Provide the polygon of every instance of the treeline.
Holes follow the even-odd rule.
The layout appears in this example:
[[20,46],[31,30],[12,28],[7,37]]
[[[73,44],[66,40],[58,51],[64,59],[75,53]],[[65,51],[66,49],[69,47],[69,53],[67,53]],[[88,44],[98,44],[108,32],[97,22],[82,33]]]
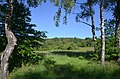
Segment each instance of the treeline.
[[92,40],[93,42],[92,38],[88,38],[82,39],[74,37],[75,38],[50,38],[52,39],[48,38],[50,39],[45,39],[45,40],[41,47],[37,49],[42,50],[78,50],[82,47],[93,47],[94,46]]

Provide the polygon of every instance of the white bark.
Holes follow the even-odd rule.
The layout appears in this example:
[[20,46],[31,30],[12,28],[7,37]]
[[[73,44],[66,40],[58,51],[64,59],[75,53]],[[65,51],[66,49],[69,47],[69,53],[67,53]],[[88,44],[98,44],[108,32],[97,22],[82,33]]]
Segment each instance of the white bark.
[[105,63],[105,39],[104,26],[104,18],[103,14],[104,10],[104,0],[100,0],[100,13],[101,27],[101,65],[104,65]]

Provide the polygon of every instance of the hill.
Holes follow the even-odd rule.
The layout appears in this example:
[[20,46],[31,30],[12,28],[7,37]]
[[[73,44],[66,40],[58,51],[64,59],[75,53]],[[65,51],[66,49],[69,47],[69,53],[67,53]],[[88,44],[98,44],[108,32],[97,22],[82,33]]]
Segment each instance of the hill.
[[49,39],[45,39],[44,43],[42,45],[39,49],[40,50],[78,50],[82,48],[80,47],[93,47],[93,45],[92,38],[87,38],[83,39],[77,38],[47,38]]

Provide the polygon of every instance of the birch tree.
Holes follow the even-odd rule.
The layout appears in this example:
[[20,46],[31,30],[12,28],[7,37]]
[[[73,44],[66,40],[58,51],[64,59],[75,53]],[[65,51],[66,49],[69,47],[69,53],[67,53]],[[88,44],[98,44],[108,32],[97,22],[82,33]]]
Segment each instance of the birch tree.
[[[0,0],[4,3],[7,4],[8,8],[8,10],[6,14],[5,15],[4,27],[7,40],[7,44],[5,50],[2,52],[1,57],[1,76],[2,74],[1,79],[7,79],[9,74],[9,69],[8,71],[9,63],[10,62],[8,62],[11,55],[15,47],[16,44],[17,46],[16,42],[17,44],[17,39],[14,34],[11,30],[10,28],[12,27],[11,20],[12,14],[13,16],[14,2],[19,1],[17,2],[22,2],[22,4],[24,0],[19,0],[21,1],[17,0]],[[69,4],[72,5],[74,4],[71,4],[71,2],[74,3],[73,1],[75,0],[69,1],[71,0],[63,1],[64,2],[56,0],[51,0],[51,2],[52,2],[56,5],[57,5],[60,3],[62,3],[62,4],[58,5],[60,6],[63,6],[58,8],[62,8],[62,7],[65,9],[66,13],[71,11],[71,6],[68,6]],[[27,5],[29,5],[29,7],[36,7],[44,1],[45,2],[47,1],[45,0],[26,0]],[[65,21],[64,22],[66,21],[66,15],[64,18]],[[56,16],[59,17],[59,15]]]
[[[112,13],[113,19],[112,20],[116,21],[114,22],[115,24],[115,34],[116,42],[115,46],[117,49],[117,51],[115,51],[118,55],[117,54],[119,63],[120,61],[120,55],[119,57],[120,51],[120,0],[106,0],[105,5],[105,9],[110,12]],[[113,25],[113,27],[114,27],[114,26]]]
[[100,18],[101,24],[100,22],[101,30],[101,65],[104,65],[105,63],[105,38],[104,25],[104,15],[103,17],[104,9],[104,0],[100,0]]

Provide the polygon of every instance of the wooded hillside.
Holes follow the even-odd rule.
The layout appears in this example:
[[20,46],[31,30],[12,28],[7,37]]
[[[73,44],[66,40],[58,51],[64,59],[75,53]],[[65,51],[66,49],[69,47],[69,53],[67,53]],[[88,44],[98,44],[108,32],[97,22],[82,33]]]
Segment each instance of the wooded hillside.
[[41,50],[78,50],[82,47],[93,47],[93,45],[92,38],[88,38],[82,39],[74,37],[75,38],[50,38],[52,39],[48,38],[50,39],[45,39],[45,41],[40,48],[37,49]]

